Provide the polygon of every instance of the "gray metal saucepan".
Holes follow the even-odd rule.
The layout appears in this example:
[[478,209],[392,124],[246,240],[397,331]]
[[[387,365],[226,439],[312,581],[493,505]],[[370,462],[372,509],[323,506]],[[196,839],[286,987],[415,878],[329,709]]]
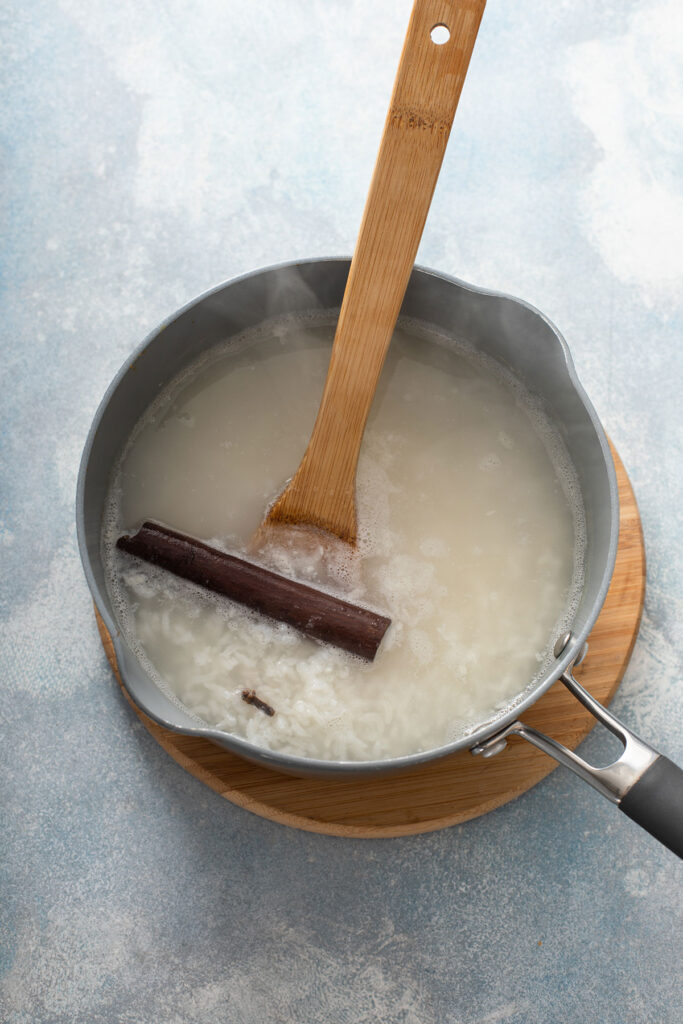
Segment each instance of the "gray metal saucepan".
[[[111,635],[123,682],[135,703],[163,727],[182,733],[203,736],[247,759],[289,774],[352,779],[404,769],[466,748],[485,757],[499,752],[510,734],[520,735],[570,768],[671,849],[683,857],[683,772],[618,722],[577,683],[572,674],[605,599],[614,566],[618,536],[618,498],[615,472],[604,431],[575,373],[568,347],[558,331],[540,312],[518,299],[473,287],[429,270],[414,269],[401,312],[462,338],[513,371],[540,400],[561,433],[578,474],[585,507],[587,532],[585,583],[571,633],[557,640],[554,662],[542,678],[532,681],[510,709],[446,746],[418,754],[374,762],[328,762],[275,753],[216,729],[198,727],[196,719],[173,703],[153,682],[122,636],[107,589],[101,551],[102,515],[112,468],[136,422],[163,387],[201,353],[274,315],[339,307],[350,265],[347,259],[322,259],[281,265],[251,273],[213,289],[189,304],[151,333],[120,370],[103,399],[95,417],[82,457],[77,494],[78,540],[85,573],[97,607]],[[558,679],[625,745],[621,758],[605,768],[596,768],[551,739],[524,725],[518,717]]]

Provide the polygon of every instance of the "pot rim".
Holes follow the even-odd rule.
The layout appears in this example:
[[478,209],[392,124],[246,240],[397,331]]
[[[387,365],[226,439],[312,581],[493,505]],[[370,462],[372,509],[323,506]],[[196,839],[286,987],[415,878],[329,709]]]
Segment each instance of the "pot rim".
[[112,639],[122,683],[135,705],[159,725],[175,733],[209,739],[247,759],[288,774],[321,777],[355,777],[388,774],[411,768],[476,746],[511,723],[546,692],[578,657],[603,605],[612,576],[617,553],[619,508],[616,474],[605,432],[594,408],[578,378],[568,345],[557,327],[534,305],[507,293],[473,285],[448,274],[415,265],[413,275],[437,278],[464,291],[490,298],[510,301],[532,312],[548,326],[560,346],[569,379],[586,411],[596,435],[603,458],[610,496],[610,537],[603,578],[581,633],[574,634],[551,670],[533,688],[530,684],[507,705],[507,709],[450,742],[439,747],[393,758],[359,761],[330,761],[276,752],[210,726],[177,725],[154,712],[129,685],[122,667],[130,656],[145,670],[125,640],[109,608],[109,599],[95,578],[85,536],[85,483],[92,450],[101,421],[113,395],[140,355],[171,323],[216,293],[264,273],[317,264],[350,264],[350,257],[317,257],[309,259],[295,259],[259,268],[226,280],[195,297],[162,321],[144,337],[118,370],[101,399],[89,430],[80,463],[76,495],[76,519],[79,553],[88,585],[96,607]]

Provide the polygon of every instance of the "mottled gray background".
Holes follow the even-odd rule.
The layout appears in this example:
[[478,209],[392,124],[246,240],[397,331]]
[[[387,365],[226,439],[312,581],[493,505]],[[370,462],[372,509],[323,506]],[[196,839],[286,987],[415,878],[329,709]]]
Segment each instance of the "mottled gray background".
[[[351,252],[409,10],[410,0],[263,0],[259,5],[235,0],[31,0],[2,6],[3,270],[1,600],[2,868],[0,1020],[18,1024],[38,1022],[404,1022],[408,1024],[680,1023],[680,887],[679,863],[579,781],[559,770],[516,803],[467,825],[424,837],[372,842],[324,838],[270,824],[225,802],[180,770],[149,737],[120,696],[99,644],[75,545],[73,505],[77,466],[88,426],[107,383],[134,345],[166,314],[220,280],[281,259]],[[531,300],[557,323],[572,347],[579,373],[629,468],[639,498],[648,548],[648,595],[641,637],[614,708],[627,722],[679,760],[683,629],[681,342],[683,315],[683,11],[678,0],[489,1],[421,251],[420,263]],[[594,733],[583,750],[606,761],[610,745]]]

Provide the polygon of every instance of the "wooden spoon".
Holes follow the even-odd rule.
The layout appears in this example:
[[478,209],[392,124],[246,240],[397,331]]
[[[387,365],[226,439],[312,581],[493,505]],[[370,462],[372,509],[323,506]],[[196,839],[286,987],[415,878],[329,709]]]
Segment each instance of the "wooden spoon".
[[[322,554],[321,570],[335,540],[347,551],[356,544],[355,482],[357,462],[367,417],[415,258],[486,0],[415,0],[384,131],[343,300],[321,404],[307,450],[294,477],[269,512],[253,540],[253,547],[284,553],[274,526],[292,525],[297,536],[294,547],[309,557],[314,549]],[[390,619],[220,551],[159,524],[148,522],[133,536],[121,536],[116,543],[126,551],[348,651],[372,660],[390,623]],[[326,531],[324,547],[319,542],[320,530]]]
[[276,524],[295,524],[324,530],[353,546],[356,542],[355,478],[359,452],[368,415],[417,252],[486,0],[415,0],[341,308],[323,395],[309,444],[294,477],[270,509],[259,533]]

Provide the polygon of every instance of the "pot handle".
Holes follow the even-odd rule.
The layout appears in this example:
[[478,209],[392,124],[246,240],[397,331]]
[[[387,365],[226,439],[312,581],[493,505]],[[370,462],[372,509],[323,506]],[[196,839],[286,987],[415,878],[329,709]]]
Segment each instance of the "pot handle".
[[620,810],[678,856],[683,858],[683,770],[663,755],[658,755],[652,764],[622,798],[619,803]]
[[563,683],[582,704],[624,744],[623,753],[614,763],[598,769],[558,742],[520,721],[516,721],[470,749],[473,754],[490,757],[504,749],[508,736],[518,735],[563,764],[619,807],[624,813],[674,853],[683,859],[683,771],[666,757],[660,754],[629,730],[582,687],[574,677],[571,665],[560,678]]

